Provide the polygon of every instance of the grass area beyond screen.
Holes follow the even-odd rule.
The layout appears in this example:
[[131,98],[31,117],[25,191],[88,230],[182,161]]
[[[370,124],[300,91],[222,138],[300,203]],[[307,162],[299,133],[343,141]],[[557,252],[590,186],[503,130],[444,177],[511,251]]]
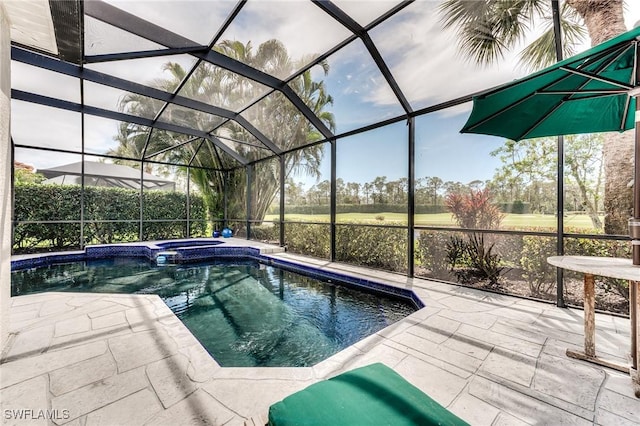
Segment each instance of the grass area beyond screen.
[[[556,215],[530,214],[506,214],[502,222],[501,229],[545,228],[555,228],[557,220]],[[407,224],[407,214],[395,213],[379,212],[381,213],[341,213],[336,216],[338,223],[348,223],[352,222],[378,224]],[[415,226],[456,226],[456,223],[450,213],[440,213],[436,214],[421,214],[415,215]],[[587,233],[600,231],[593,228],[589,215],[565,215],[564,221],[565,227],[577,229]],[[329,222],[329,215],[323,214],[314,215],[296,214],[285,214],[285,221],[306,222]],[[279,215],[265,215],[265,221],[279,221]],[[380,221],[380,217],[385,218]]]

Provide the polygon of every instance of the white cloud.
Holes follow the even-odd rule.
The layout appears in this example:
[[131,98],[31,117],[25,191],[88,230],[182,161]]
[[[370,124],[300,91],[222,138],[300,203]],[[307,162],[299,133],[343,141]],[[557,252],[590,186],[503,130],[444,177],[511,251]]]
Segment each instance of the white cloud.
[[235,20],[223,35],[222,39],[238,40],[244,42],[251,41],[255,49],[259,44],[274,38],[280,40],[286,47],[291,57],[297,59],[309,55],[323,53],[343,40],[351,34],[348,30],[330,17],[311,2],[293,1],[250,1],[244,7]]
[[[372,31],[372,37],[391,69],[393,75],[410,102],[421,107],[434,104],[465,95],[523,76],[525,72],[517,69],[515,54],[511,54],[495,66],[479,67],[465,60],[458,52],[456,45],[456,36],[454,30],[444,30],[439,20],[436,2],[416,2],[394,17]],[[382,89],[372,95],[375,102],[385,104],[395,101],[390,99],[386,90]]]
[[81,150],[81,115],[77,113],[64,110],[21,101],[11,100],[11,133],[15,144],[32,146],[45,147],[66,150]]
[[84,91],[84,99],[86,105],[110,110],[114,111],[118,111],[118,106],[121,99],[127,92],[123,91],[99,84],[90,82],[85,82]]
[[168,30],[181,35],[199,44],[208,45],[215,34],[236,4],[234,0],[218,0],[214,1],[206,0],[183,0],[177,1],[139,0],[135,1],[127,0],[106,0],[120,9],[141,17],[148,21]]
[[105,154],[111,149],[117,147],[118,143],[114,139],[114,135],[117,135],[119,122],[112,120],[94,116],[85,116],[85,151],[93,153],[100,153]]

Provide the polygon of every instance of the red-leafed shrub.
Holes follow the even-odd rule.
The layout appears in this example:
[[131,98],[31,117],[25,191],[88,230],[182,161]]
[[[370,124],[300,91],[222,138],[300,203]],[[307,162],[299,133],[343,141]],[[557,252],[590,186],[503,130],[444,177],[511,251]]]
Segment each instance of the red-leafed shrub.
[[[497,285],[500,275],[504,269],[501,263],[501,257],[493,252],[494,243],[486,241],[483,233],[472,232],[468,235],[466,241],[459,237],[452,237],[447,246],[447,257],[451,266],[451,270],[457,275],[460,280],[466,281],[468,274],[480,279],[487,279],[491,285]],[[471,229],[495,229],[499,227],[504,215],[496,204],[494,204],[489,190],[486,188],[481,190],[471,190],[467,193],[450,193],[445,200],[445,205],[452,214],[460,227]]]
[[445,205],[452,214],[460,227],[474,229],[498,229],[504,216],[499,207],[493,202],[491,194],[488,188],[480,190],[471,190],[467,193],[449,193],[445,199]]

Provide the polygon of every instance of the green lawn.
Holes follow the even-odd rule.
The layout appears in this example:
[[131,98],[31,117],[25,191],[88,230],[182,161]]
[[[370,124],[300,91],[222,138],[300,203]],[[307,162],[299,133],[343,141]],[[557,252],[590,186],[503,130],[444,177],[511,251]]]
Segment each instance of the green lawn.
[[[556,217],[553,215],[531,214],[506,214],[502,224],[502,228],[508,228],[519,229],[533,227],[552,228],[556,226]],[[382,213],[373,214],[357,213],[351,213],[337,214],[337,222],[358,222],[384,224],[385,223],[397,223],[406,224],[406,215],[399,213]],[[419,214],[415,216],[415,224],[418,226],[455,226],[456,224],[450,213],[439,213],[437,214]],[[580,228],[586,231],[592,229],[591,221],[587,215],[569,215],[564,218],[565,227]],[[316,215],[290,214],[285,216],[285,220],[305,222],[329,222],[329,215]],[[265,215],[265,221],[278,221],[279,215]],[[376,219],[377,216],[383,216],[385,220],[381,221]]]

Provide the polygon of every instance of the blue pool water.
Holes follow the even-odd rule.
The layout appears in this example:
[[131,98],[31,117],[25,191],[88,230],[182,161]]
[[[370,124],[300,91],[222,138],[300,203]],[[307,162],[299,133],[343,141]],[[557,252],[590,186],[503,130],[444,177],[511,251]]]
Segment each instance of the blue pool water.
[[414,312],[417,308],[411,301],[358,290],[322,281],[282,269],[262,264],[254,260],[159,266],[142,259],[113,258],[100,260],[70,263],[12,272],[12,296],[47,291],[104,292],[158,294],[191,331],[221,366],[311,366]]

